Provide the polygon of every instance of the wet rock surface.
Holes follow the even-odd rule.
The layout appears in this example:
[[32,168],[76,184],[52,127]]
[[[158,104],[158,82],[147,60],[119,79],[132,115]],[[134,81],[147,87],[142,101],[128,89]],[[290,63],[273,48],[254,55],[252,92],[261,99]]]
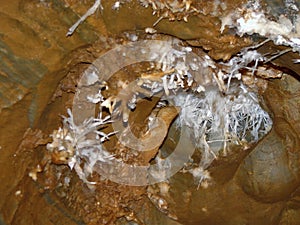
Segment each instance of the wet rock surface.
[[[299,185],[299,135],[296,130],[299,126],[299,98],[295,96],[299,93],[299,88],[297,80],[290,76],[285,76],[280,82],[274,81],[269,85],[269,89],[266,93],[266,101],[274,115],[275,122],[273,131],[262,141],[257,145],[255,149],[245,160],[241,166],[237,175],[243,184],[243,188],[247,193],[256,197],[264,201],[271,202],[284,200],[294,192]],[[273,97],[276,91],[276,98]]]
[[[206,13],[194,15],[192,12],[186,22],[182,20],[177,21],[177,19],[170,21],[166,18],[161,20],[154,28],[156,32],[171,35],[185,40],[189,40],[188,43],[194,46],[200,46],[209,52],[210,56],[216,59],[223,59],[227,60],[240,49],[251,44],[251,40],[247,38],[241,38],[231,34],[227,31],[223,33],[220,32],[221,22],[217,15],[212,16],[214,7],[211,7],[209,1],[207,4],[199,2],[198,8],[203,10]],[[151,7],[145,8],[141,6],[138,2],[134,1],[125,4],[116,12],[112,8],[114,2],[107,1],[103,3],[104,11],[104,21],[109,31],[114,34],[119,34],[122,32],[132,30],[138,30],[143,31],[147,28],[152,28],[154,23],[160,18],[152,13]],[[242,5],[244,1],[228,1],[223,3],[228,6],[228,10],[216,9],[216,14],[225,14],[230,8],[234,8]],[[133,12],[134,16],[132,19],[128,19],[127,16]]]

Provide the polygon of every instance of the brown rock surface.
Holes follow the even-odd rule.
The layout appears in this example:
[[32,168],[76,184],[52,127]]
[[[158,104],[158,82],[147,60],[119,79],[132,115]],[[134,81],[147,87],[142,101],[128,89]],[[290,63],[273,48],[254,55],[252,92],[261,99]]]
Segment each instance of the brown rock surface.
[[[41,164],[48,135],[60,125],[60,115],[65,114],[67,108],[71,107],[77,79],[92,61],[118,41],[116,37],[124,31],[137,31],[143,33],[144,29],[153,25],[158,18],[152,15],[152,9],[144,8],[135,1],[127,2],[117,11],[110,10],[114,1],[103,1],[104,11],[92,16],[78,28],[72,37],[64,37],[68,29],[95,1],[56,0],[52,1],[15,0],[17,1],[2,1],[0,9],[0,138],[0,224],[18,225],[23,224],[128,224],[126,218],[139,224],[179,224],[169,218],[177,218],[181,224],[290,224],[297,225],[300,219],[299,204],[299,145],[300,115],[299,84],[300,64],[291,63],[291,59],[299,57],[294,53],[289,53],[273,61],[284,70],[291,73],[298,79],[286,75],[283,79],[267,81],[269,86],[264,96],[267,106],[274,116],[274,130],[253,149],[235,155],[229,160],[221,159],[212,165],[211,172],[215,180],[211,187],[198,189],[191,175],[179,173],[170,179],[169,194],[163,197],[168,203],[168,213],[164,214],[156,208],[144,194],[148,191],[143,187],[129,187],[105,181],[101,182],[95,191],[90,190],[72,173],[65,167],[48,166],[43,174],[37,173],[38,182],[34,182],[28,175],[36,165]],[[190,45],[202,47],[215,59],[228,59],[243,47],[251,43],[250,39],[236,36],[226,29],[224,35],[220,33],[220,16],[245,1],[228,1],[228,8],[213,16],[209,1],[199,1],[197,7],[203,7],[203,13],[189,15],[188,22],[161,20],[155,28],[159,32],[185,39]],[[74,177],[69,187],[61,185],[63,181],[55,177],[59,173],[64,173]],[[259,49],[263,53],[274,51],[279,47],[268,44]],[[155,192],[159,187],[154,185]]]

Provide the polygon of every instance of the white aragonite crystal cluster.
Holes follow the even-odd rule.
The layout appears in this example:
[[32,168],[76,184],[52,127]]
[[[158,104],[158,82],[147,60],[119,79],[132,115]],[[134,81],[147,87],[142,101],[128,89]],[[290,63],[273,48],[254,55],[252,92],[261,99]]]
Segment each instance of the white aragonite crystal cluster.
[[111,122],[109,116],[102,118],[101,112],[97,118],[90,118],[83,121],[82,124],[75,124],[71,110],[68,109],[68,117],[64,117],[63,124],[63,128],[54,131],[51,136],[53,141],[47,145],[47,150],[59,156],[59,160],[61,164],[67,164],[70,168],[75,170],[80,179],[89,184],[95,184],[87,180],[88,176],[93,172],[94,165],[98,162],[108,162],[115,157],[105,150],[102,144],[105,140],[108,140],[110,135],[115,133],[110,133],[106,134],[100,130],[105,125]]
[[[236,28],[238,34],[242,36],[242,35],[246,34],[250,35],[254,34],[258,34],[273,41],[277,45],[283,45],[291,47],[293,51],[300,53],[300,16],[299,9],[295,1],[291,0],[284,0],[287,14],[292,14],[294,15],[288,15],[284,14],[280,15],[277,19],[270,19],[267,13],[260,4],[260,1],[249,1],[247,5],[243,9],[237,10],[222,17],[222,21],[221,32],[223,32],[226,26],[232,28]],[[293,19],[289,18],[292,16]]]
[[[243,147],[243,149],[247,149],[250,144],[258,142],[263,137],[271,130],[273,123],[271,118],[267,112],[260,106],[259,99],[256,93],[252,92],[240,81],[236,81],[231,84],[229,89],[225,95],[220,92],[217,86],[207,87],[205,92],[199,93],[193,93],[183,92],[167,97],[173,104],[181,107],[181,111],[176,121],[178,127],[185,125],[188,129],[196,147],[201,151],[201,160],[199,164],[196,168],[190,169],[190,171],[200,183],[203,181],[207,183],[210,174],[206,170],[211,164],[213,160],[217,158],[221,154],[226,155],[230,148],[229,146],[238,145]],[[205,173],[205,178],[200,175]],[[196,171],[203,171],[200,174]]]
[[[157,42],[147,51],[138,47],[139,54],[150,54],[149,61],[154,61],[152,70],[142,74],[129,84],[123,85],[121,94],[113,95],[113,90],[105,99],[101,92],[109,81],[100,80],[95,71],[88,71],[89,78],[85,84],[89,87],[93,87],[86,97],[85,101],[99,106],[108,108],[114,119],[121,115],[118,111],[122,112],[124,124],[128,121],[130,110],[134,110],[139,99],[144,96],[149,97],[157,95],[171,104],[181,108],[178,119],[178,123],[188,127],[196,147],[201,151],[202,158],[198,167],[190,171],[200,182],[208,180],[209,176],[207,169],[215,158],[219,156],[221,152],[226,153],[229,144],[246,146],[250,143],[255,142],[268,133],[272,126],[272,120],[262,108],[256,93],[249,90],[241,81],[242,71],[248,70],[253,71],[252,78],[254,78],[257,71],[258,63],[262,63],[267,59],[256,51],[256,46],[242,50],[242,51],[226,63],[215,62],[203,52],[194,55],[192,47],[186,46],[177,39],[169,38],[170,46],[161,41]],[[47,145],[47,149],[60,157],[58,161],[74,169],[80,178],[89,185],[93,183],[87,180],[98,162],[108,162],[116,158],[104,149],[102,144],[112,133],[106,134],[100,130],[106,124],[111,122],[109,117],[102,118],[101,114],[96,118],[88,118],[79,124],[75,124],[73,116],[69,109],[69,117],[64,118],[63,127],[52,133],[53,142]],[[126,53],[121,55],[126,58]],[[100,66],[99,71],[103,70]]]

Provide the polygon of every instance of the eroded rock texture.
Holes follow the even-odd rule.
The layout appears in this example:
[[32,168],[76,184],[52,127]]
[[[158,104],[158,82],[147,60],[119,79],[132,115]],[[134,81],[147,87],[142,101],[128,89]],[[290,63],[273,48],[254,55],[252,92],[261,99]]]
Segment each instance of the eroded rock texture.
[[[274,60],[279,69],[291,75],[284,75],[282,79],[267,80],[268,89],[262,94],[266,107],[273,116],[274,126],[271,133],[250,150],[233,152],[229,158],[221,158],[213,163],[210,170],[214,182],[207,188],[198,188],[191,174],[179,173],[170,179],[169,184],[164,183],[146,187],[130,187],[103,180],[98,185],[95,190],[91,190],[66,166],[49,165],[44,146],[50,142],[49,134],[61,125],[60,115],[66,115],[66,108],[71,108],[79,77],[91,62],[116,44],[121,43],[133,32],[145,37],[145,29],[154,25],[161,16],[165,15],[163,10],[154,15],[152,7],[145,8],[137,1],[123,1],[119,10],[112,10],[115,1],[103,1],[103,9],[82,23],[71,37],[65,36],[69,28],[95,2],[66,0],[42,1],[21,0],[2,2],[0,12],[0,125],[1,129],[0,140],[0,223],[9,224],[184,224],[299,224],[299,154],[300,104],[299,65],[292,62],[300,55],[290,52]],[[200,51],[204,50],[215,60],[226,60],[257,39],[247,36],[240,37],[227,27],[221,34],[221,16],[239,7],[246,1],[228,1],[221,2],[215,1],[198,1],[190,5],[201,11],[181,14],[169,14],[167,18],[162,17],[154,28],[157,33],[162,33],[186,40],[187,45],[199,47]],[[135,118],[137,133],[142,132],[145,125],[144,120],[152,110],[153,104],[143,107],[137,107],[137,111],[130,117]],[[283,1],[264,1],[276,18],[280,14]],[[286,48],[267,43],[258,50],[264,53],[273,53]],[[132,79],[132,70],[120,71],[119,79]],[[72,179],[70,183],[62,178],[61,174],[68,174]],[[112,138],[108,148],[114,147],[118,140]],[[175,145],[170,138],[166,138],[167,146]],[[137,159],[149,161],[148,156],[141,156]],[[134,154],[127,161],[135,162]],[[37,169],[36,165],[47,165]],[[28,177],[33,168],[35,173]],[[212,4],[218,2],[218,8]],[[33,182],[32,177],[38,180]]]

